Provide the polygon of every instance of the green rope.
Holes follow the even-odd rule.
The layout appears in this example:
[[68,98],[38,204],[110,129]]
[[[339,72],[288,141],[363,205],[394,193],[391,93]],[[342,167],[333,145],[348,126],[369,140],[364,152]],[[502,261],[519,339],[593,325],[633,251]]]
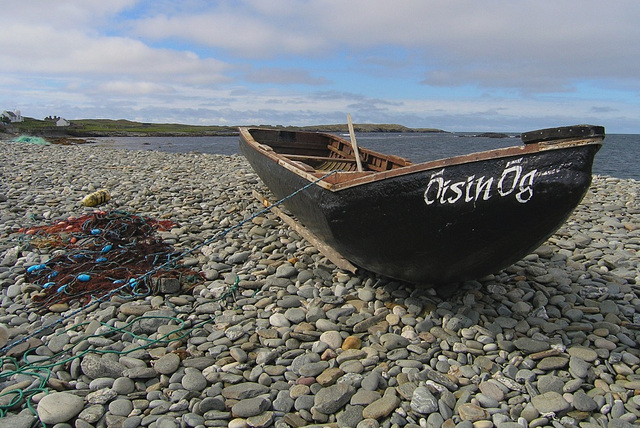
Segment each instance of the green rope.
[[[146,349],[158,345],[167,345],[172,342],[179,341],[191,335],[192,331],[214,321],[216,317],[214,316],[187,327],[185,321],[175,317],[165,316],[141,316],[133,319],[121,327],[112,326],[106,323],[100,322],[101,327],[107,327],[107,331],[85,337],[84,341],[98,337],[104,338],[113,334],[126,333],[132,336],[132,342],[137,341],[145,342],[136,347],[123,351],[104,349],[86,349],[72,356],[68,356],[69,351],[63,351],[38,361],[28,362],[29,357],[34,349],[27,350],[23,355],[22,362],[12,357],[4,356],[0,358],[0,366],[2,370],[0,374],[0,382],[19,374],[34,376],[40,380],[37,388],[26,390],[18,388],[0,394],[0,399],[5,396],[13,396],[7,404],[0,405],[0,418],[4,417],[10,409],[25,401],[27,407],[37,416],[33,400],[33,396],[40,393],[48,393],[47,384],[53,373],[51,369],[69,363],[90,353],[97,354],[110,354],[125,355],[142,349]],[[132,325],[147,319],[165,319],[176,323],[176,329],[170,331],[157,338],[153,339],[135,334],[132,330]],[[234,296],[239,284],[239,277],[236,277],[235,283],[224,293],[213,301],[221,301]],[[77,330],[90,323],[84,322],[68,328],[57,334],[63,334]],[[5,369],[12,365],[15,369]]]
[[[93,300],[87,304],[58,319],[54,323],[41,327],[30,334],[14,342],[7,345],[0,349],[0,353],[4,353],[21,343],[25,342],[29,339],[38,335],[50,328],[84,311],[95,304],[104,302],[114,295],[122,292],[130,287],[151,279],[153,275],[161,271],[174,266],[176,262],[182,259],[209,244],[223,237],[259,216],[272,210],[272,209],[281,205],[289,199],[328,177],[336,173],[338,171],[331,171],[326,174],[309,183],[274,203],[232,226],[217,233],[213,236],[193,248],[186,250],[172,259],[135,278],[119,287],[97,298],[93,295]],[[135,294],[135,290],[132,290],[131,294]]]
[[[100,322],[101,326],[108,327],[106,332],[95,335],[87,336],[82,340],[87,340],[94,337],[104,337],[111,334],[122,333],[130,334],[135,340],[146,342],[137,347],[124,351],[97,349],[87,349],[73,356],[68,356],[68,351],[62,351],[39,361],[29,362],[28,358],[35,349],[29,349],[23,353],[23,365],[16,358],[5,356],[0,357],[0,382],[11,378],[16,375],[30,375],[40,380],[37,388],[27,390],[19,389],[10,390],[0,394],[0,398],[11,395],[13,396],[7,404],[0,405],[0,418],[5,417],[8,411],[25,400],[28,409],[37,417],[37,413],[33,401],[33,396],[42,393],[48,394],[47,384],[53,373],[51,369],[82,357],[89,353],[102,354],[114,353],[119,355],[123,355],[159,344],[168,344],[172,342],[181,340],[190,335],[192,331],[214,321],[215,315],[188,328],[184,321],[174,317],[155,316],[147,317],[143,316],[135,318],[122,327],[116,327]],[[287,196],[238,223],[216,234],[199,245],[180,254],[175,258],[136,278],[137,283],[164,269],[214,241],[241,227],[255,218],[281,205],[287,200],[338,171],[332,171],[298,189]],[[127,329],[140,320],[153,318],[168,319],[179,324],[179,328],[171,331],[155,339],[151,339],[137,335]],[[126,289],[131,284],[127,283],[95,299],[87,304],[60,318],[55,322],[40,328],[28,335],[0,349],[0,353],[5,353],[21,343],[53,327],[99,303],[104,302],[112,296]],[[235,296],[239,285],[239,278],[237,275],[234,284],[214,301],[222,301],[231,297],[236,302]],[[85,322],[70,327],[59,334],[75,330],[89,323]],[[132,297],[139,295],[135,290],[131,290]],[[168,337],[182,331],[179,336],[172,338]],[[14,369],[4,369],[12,365]],[[41,421],[42,427],[46,428],[45,424]],[[258,294],[258,289],[252,295]]]

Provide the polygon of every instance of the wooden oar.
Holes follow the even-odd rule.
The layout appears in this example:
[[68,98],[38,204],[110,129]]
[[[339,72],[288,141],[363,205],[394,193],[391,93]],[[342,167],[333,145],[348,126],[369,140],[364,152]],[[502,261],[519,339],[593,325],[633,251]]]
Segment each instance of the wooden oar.
[[347,117],[348,121],[348,125],[351,143],[356,161],[357,165],[357,169],[360,173],[363,169],[359,152],[357,144],[354,130],[350,114],[348,114]]

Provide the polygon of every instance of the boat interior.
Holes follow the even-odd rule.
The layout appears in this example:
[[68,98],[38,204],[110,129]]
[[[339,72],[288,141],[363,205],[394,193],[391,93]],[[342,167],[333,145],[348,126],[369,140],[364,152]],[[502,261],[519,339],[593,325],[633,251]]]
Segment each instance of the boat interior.
[[323,185],[333,186],[336,190],[369,182],[430,169],[435,169],[459,164],[503,157],[518,156],[529,153],[553,149],[559,149],[588,144],[601,144],[604,137],[604,128],[590,125],[580,125],[576,127],[556,128],[538,131],[526,135],[527,141],[520,145],[472,153],[420,163],[414,163],[403,157],[385,154],[364,148],[358,148],[361,170],[358,164],[351,142],[333,134],[309,132],[300,132],[277,129],[255,128],[241,128],[241,132],[249,133],[251,143],[285,167],[293,170],[302,175],[307,174],[309,179],[320,178],[332,172],[337,172],[323,179]]
[[[273,152],[289,160],[306,172],[312,173],[317,172],[339,171],[346,172],[358,172],[358,167],[353,148],[349,142],[331,134],[309,133],[303,133],[288,131],[273,132],[273,130],[251,129],[250,132],[255,141],[259,142],[262,149]],[[412,162],[407,159],[393,155],[386,155],[366,149],[360,148],[359,153],[363,172],[381,172],[412,165]]]

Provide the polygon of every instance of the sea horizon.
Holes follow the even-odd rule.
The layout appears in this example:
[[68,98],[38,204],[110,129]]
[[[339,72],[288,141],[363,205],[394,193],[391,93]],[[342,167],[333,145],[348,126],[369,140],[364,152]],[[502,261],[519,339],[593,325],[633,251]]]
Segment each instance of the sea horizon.
[[[518,133],[505,133],[511,138],[494,138],[473,136],[481,133],[466,132],[457,133],[355,133],[360,146],[381,152],[390,153],[407,158],[416,163],[503,147],[519,145]],[[173,153],[185,153],[192,152],[227,155],[240,154],[237,136],[155,137],[105,137],[91,138],[92,144],[129,150],[152,150]],[[619,178],[640,180],[640,166],[637,161],[640,157],[640,134],[608,134],[605,139],[602,148],[596,156],[593,168],[593,174],[610,176]]]

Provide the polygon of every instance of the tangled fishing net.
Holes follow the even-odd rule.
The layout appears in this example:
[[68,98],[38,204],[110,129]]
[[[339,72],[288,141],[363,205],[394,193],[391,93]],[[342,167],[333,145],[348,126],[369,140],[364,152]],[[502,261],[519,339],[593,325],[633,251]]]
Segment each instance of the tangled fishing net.
[[47,262],[27,268],[27,280],[42,287],[42,291],[32,296],[32,300],[42,308],[49,307],[56,303],[67,303],[76,300],[86,304],[95,298],[117,289],[126,297],[144,296],[156,292],[160,280],[173,279],[183,284],[194,283],[201,279],[201,274],[177,263],[182,257],[155,232],[168,230],[177,225],[170,221],[161,221],[120,211],[98,212],[58,222],[52,225],[35,227],[24,230],[24,234],[30,237],[30,246],[37,248],[50,247],[55,249]]

